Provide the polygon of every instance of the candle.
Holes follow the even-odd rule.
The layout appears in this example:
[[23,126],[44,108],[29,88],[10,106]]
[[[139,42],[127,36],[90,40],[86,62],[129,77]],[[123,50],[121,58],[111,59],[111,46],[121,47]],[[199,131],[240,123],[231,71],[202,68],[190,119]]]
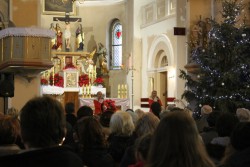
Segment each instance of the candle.
[[54,67],[52,67],[52,84],[54,87]]

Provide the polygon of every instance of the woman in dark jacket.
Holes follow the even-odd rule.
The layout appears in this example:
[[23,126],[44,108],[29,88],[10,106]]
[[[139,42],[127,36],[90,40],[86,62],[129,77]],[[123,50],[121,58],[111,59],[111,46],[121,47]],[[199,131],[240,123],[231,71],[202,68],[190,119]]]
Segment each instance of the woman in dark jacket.
[[85,165],[89,167],[101,167],[99,166],[106,167],[112,167],[114,166],[114,162],[112,156],[108,153],[106,145],[105,136],[102,130],[101,123],[100,125],[99,121],[92,117],[84,117],[77,122],[77,131],[79,139],[79,155],[82,159],[84,164]]

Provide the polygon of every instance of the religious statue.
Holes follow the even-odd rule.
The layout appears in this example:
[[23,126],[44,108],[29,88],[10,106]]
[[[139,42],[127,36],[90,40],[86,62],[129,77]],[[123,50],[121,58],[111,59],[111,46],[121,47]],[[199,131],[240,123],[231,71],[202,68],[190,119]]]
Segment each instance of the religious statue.
[[199,46],[206,46],[208,41],[208,33],[211,27],[210,19],[208,18],[206,18],[205,21],[200,20],[192,27],[191,34],[191,40],[192,48],[195,48]]
[[53,23],[51,23],[50,30],[54,31],[55,35],[51,40],[51,48],[53,49],[57,49],[56,41],[57,33],[56,28],[55,28]]
[[83,51],[84,49],[84,34],[82,28],[82,24],[79,24],[79,25],[76,31],[76,50],[79,51]]
[[56,40],[56,49],[59,51],[61,51],[62,47],[62,36],[63,32],[62,34],[61,29],[58,23],[56,25],[56,29],[55,27],[56,31],[56,37],[57,35]]
[[[65,51],[69,52],[71,47],[71,26],[69,16],[66,12],[65,19],[64,31],[65,47]],[[79,21],[79,19],[77,19],[75,23]],[[57,21],[61,21],[58,19],[57,17]]]
[[107,58],[106,60],[107,51],[103,44],[102,43],[98,43],[98,50],[94,56],[93,59],[94,63],[96,67],[97,78],[98,77],[99,77],[103,75],[105,73],[103,72],[108,72],[107,67]]

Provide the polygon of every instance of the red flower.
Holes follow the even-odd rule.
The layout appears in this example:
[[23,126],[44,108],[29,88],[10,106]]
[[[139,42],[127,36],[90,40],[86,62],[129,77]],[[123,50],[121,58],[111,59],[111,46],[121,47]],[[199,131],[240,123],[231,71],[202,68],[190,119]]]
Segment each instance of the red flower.
[[108,108],[105,110],[114,111],[115,113],[116,109],[115,101],[114,101],[110,99],[106,99],[105,101],[104,99],[104,103],[103,101],[104,105]]
[[96,84],[103,84],[104,82],[103,78],[99,77],[98,78],[97,77],[93,83]]
[[41,78],[41,82],[40,80],[41,85],[48,85],[48,80],[43,78]]
[[81,88],[83,85],[88,85],[90,81],[90,80],[87,74],[81,74],[83,75],[79,76],[79,82],[78,83]]
[[[61,76],[57,73],[54,75],[54,86],[63,87],[64,84],[63,77]],[[53,79],[51,74],[50,77],[50,85],[53,85]]]

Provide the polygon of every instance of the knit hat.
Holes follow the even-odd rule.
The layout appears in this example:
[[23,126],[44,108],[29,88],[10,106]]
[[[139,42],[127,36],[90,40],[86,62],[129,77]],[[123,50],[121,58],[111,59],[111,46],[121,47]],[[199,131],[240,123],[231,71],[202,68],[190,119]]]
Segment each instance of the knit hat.
[[201,109],[201,113],[202,115],[207,114],[207,115],[211,113],[212,111],[212,107],[208,105],[203,105]]
[[250,147],[250,122],[241,122],[238,124],[237,125],[233,131],[231,135],[231,143],[232,145],[235,149],[240,151]]
[[236,114],[240,122],[250,121],[250,111],[248,109],[244,108],[239,108],[236,110]]

